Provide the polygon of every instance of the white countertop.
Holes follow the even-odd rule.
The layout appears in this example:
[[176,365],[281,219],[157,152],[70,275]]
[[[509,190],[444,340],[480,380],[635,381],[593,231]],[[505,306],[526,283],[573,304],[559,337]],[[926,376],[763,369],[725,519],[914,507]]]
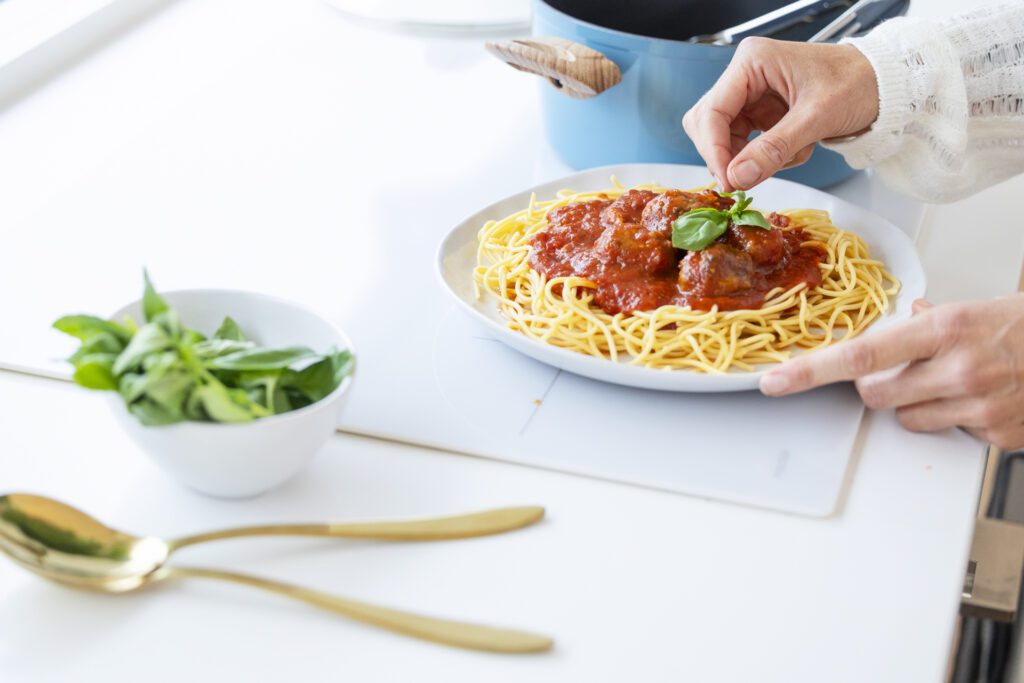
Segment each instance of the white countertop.
[[[559,642],[551,656],[498,658],[413,642],[233,587],[194,583],[118,598],[70,593],[0,564],[0,679],[18,681],[158,680],[337,680],[501,680],[937,681],[945,666],[971,533],[983,458],[981,445],[962,434],[912,435],[899,429],[890,412],[867,415],[845,498],[836,516],[816,521],[339,434],[310,470],[278,492],[250,502],[230,503],[201,498],[164,479],[118,432],[98,397],[61,383],[0,372],[0,491],[36,490],[69,500],[128,530],[169,535],[245,522],[432,514],[535,501],[550,508],[544,525],[509,536],[433,545],[249,541],[190,551],[196,562],[228,564],[395,606],[549,631]],[[61,291],[68,309],[122,304],[124,283],[134,286],[140,264],[131,245],[110,245],[110,260],[96,259],[95,227],[110,222],[197,245],[184,263],[179,248],[146,256],[164,288],[201,285],[267,289],[246,259],[274,268],[285,259],[297,276],[274,280],[276,292],[345,317],[371,279],[375,253],[295,249],[286,230],[297,223],[328,236],[341,220],[373,230],[390,220],[389,199],[423,197],[432,221],[449,224],[488,202],[532,183],[544,167],[534,82],[487,59],[478,41],[396,35],[354,25],[320,2],[180,0],[0,113],[0,304],[19,329],[48,326],[52,312],[33,302]],[[920,242],[935,301],[997,295],[1016,287],[1023,248],[1020,229],[999,217],[1024,187],[1016,180],[956,206],[928,209]],[[76,300],[81,273],[109,284],[111,301]],[[22,265],[37,258],[60,265],[68,281],[34,280]],[[884,201],[887,191],[862,177],[842,191]],[[259,225],[258,238],[242,244],[219,226]],[[350,274],[351,292],[334,291],[338,270]],[[18,332],[5,334],[5,349],[17,349]],[[190,268],[205,273],[202,284],[190,280]]]
[[169,536],[233,524],[435,514],[534,501],[548,506],[549,518],[539,526],[506,536],[425,545],[291,540],[236,541],[181,552],[181,562],[230,566],[367,600],[443,615],[520,626],[551,633],[557,638],[556,651],[544,656],[508,657],[463,652],[405,639],[242,588],[195,581],[135,595],[115,596],[84,594],[44,583],[7,562],[0,563],[0,674],[5,683],[135,681],[265,680],[270,681],[662,681],[937,681],[943,669],[964,570],[980,467],[979,448],[966,436],[914,436],[899,429],[891,414],[871,414],[841,514],[819,521],[339,434],[309,470],[278,491],[250,502],[224,502],[198,496],[167,480],[134,449],[109,416],[106,402],[64,383],[0,373],[3,458],[0,489],[42,491],[75,502],[104,520],[130,531]]

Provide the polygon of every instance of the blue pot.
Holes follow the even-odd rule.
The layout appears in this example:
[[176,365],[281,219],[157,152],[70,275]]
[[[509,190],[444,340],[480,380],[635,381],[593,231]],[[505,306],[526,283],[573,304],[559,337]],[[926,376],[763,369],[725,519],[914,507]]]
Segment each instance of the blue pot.
[[[544,85],[542,101],[546,132],[549,142],[563,160],[576,169],[628,162],[665,162],[704,165],[702,159],[682,129],[681,118],[718,79],[733,56],[734,47],[694,44],[683,41],[643,36],[588,23],[556,9],[543,0],[533,0],[533,35],[566,39],[596,51],[613,62],[621,73],[621,81],[596,95],[582,100],[566,95],[565,89]],[[819,147],[805,165],[781,172],[778,176],[816,187],[825,187],[841,181],[854,173],[840,155]],[[630,4],[622,2],[623,11],[630,12]]]

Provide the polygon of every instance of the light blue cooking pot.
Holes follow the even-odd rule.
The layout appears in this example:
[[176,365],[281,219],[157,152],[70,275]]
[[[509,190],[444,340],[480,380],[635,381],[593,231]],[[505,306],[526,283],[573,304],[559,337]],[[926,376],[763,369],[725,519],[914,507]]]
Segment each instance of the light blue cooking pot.
[[[552,83],[543,87],[542,103],[547,139],[561,158],[576,169],[626,162],[658,162],[703,164],[703,160],[681,128],[681,117],[719,78],[733,55],[734,47],[696,44],[612,29],[571,16],[543,0],[533,0],[533,40],[491,42],[489,49],[517,68],[545,76]],[[855,173],[840,155],[819,147],[806,164],[781,172],[778,176],[816,187],[828,187]],[[562,73],[567,66],[586,65],[587,74]],[[622,13],[636,10],[641,5],[619,1]],[[616,66],[622,80],[614,84]],[[718,7],[730,5],[724,0],[719,0]],[[684,0],[675,0],[677,6],[685,5]]]

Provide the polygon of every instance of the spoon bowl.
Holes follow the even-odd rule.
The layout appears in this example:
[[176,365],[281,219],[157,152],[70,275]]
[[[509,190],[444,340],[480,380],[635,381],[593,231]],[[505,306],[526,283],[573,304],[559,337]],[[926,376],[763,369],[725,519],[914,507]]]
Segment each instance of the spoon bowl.
[[141,538],[109,528],[84,512],[53,499],[29,494],[11,494],[0,497],[0,549],[21,566],[55,581],[76,587],[107,592],[123,592],[137,589],[147,582],[147,577],[162,566],[169,557],[170,549],[165,542],[153,537]]

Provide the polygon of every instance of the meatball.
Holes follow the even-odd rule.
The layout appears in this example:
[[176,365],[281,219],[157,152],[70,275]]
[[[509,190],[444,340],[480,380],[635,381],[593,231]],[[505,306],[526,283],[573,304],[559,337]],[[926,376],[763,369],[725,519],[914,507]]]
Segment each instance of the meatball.
[[639,223],[645,207],[656,195],[653,191],[642,190],[629,190],[604,209],[601,215],[601,224],[606,227],[618,227]]
[[601,212],[612,203],[606,200],[595,200],[591,201],[571,203],[550,211],[546,216],[549,224],[548,230],[553,231],[566,228],[576,231],[586,231],[599,230]]
[[680,287],[685,291],[707,297],[732,295],[746,291],[753,287],[754,267],[750,254],[723,243],[716,243],[703,250],[689,252],[681,263],[679,278]]
[[639,224],[628,224],[618,227],[607,227],[596,242],[595,249],[604,263],[615,263],[622,268],[638,269],[649,274],[655,274],[667,271],[674,267],[676,262],[676,253],[669,238],[658,233],[652,233]]
[[780,264],[786,253],[786,245],[783,231],[776,229],[767,230],[755,226],[737,225],[731,225],[722,241],[749,254],[755,263],[761,266],[776,266]]
[[650,201],[644,209],[641,221],[647,229],[670,236],[672,223],[680,214],[699,208],[709,208],[722,209],[732,205],[733,201],[729,198],[721,196],[710,190],[699,193],[684,192],[679,190],[668,190]]

